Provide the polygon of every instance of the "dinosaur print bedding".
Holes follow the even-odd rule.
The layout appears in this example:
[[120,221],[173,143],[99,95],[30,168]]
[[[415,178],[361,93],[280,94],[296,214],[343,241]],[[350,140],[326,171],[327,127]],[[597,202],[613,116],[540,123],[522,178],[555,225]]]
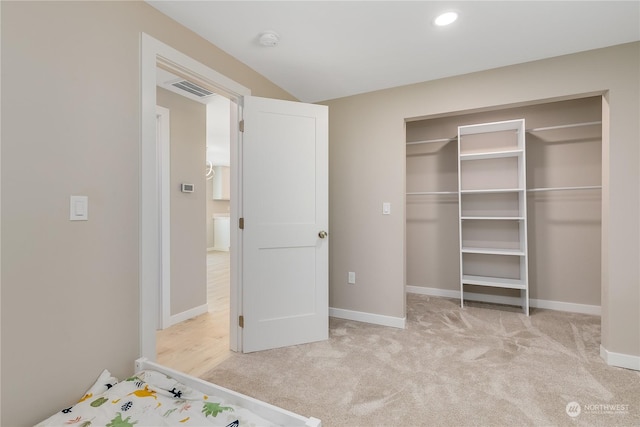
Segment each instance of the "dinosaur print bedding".
[[148,369],[120,382],[105,369],[94,384],[76,404],[57,413],[35,427],[60,426],[95,427],[99,426],[114,427],[169,426],[215,426],[232,427],[255,426],[272,426],[273,424],[244,408],[230,404],[219,398],[201,393],[159,372]]

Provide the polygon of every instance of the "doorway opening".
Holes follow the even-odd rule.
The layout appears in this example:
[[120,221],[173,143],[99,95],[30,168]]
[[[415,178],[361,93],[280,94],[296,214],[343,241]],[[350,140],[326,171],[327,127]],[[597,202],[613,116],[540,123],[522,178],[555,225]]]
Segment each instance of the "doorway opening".
[[[328,145],[328,107],[275,99],[252,97],[248,89],[168,46],[144,34],[141,45],[141,149],[140,270],[141,356],[156,361],[156,332],[158,307],[163,307],[161,290],[171,278],[166,276],[161,247],[173,236],[164,228],[162,204],[164,173],[155,137],[156,71],[160,68],[216,94],[227,97],[234,104],[231,108],[230,191],[230,241],[230,287],[229,344],[230,350],[249,352],[328,339]],[[189,194],[195,186],[181,180],[181,187]],[[204,159],[193,169],[203,171]]]
[[[166,230],[162,243],[163,249],[162,314],[157,335],[157,354],[159,363],[192,375],[199,376],[229,357],[230,276],[230,181],[231,101],[158,67],[156,100],[159,113],[158,139],[161,155],[162,182],[161,187],[162,209],[161,218]],[[190,191],[182,191],[183,182],[191,183]]]
[[215,96],[206,104],[206,173],[207,187],[206,194],[207,252],[206,256],[207,274],[207,292],[208,314],[213,323],[207,330],[211,341],[210,355],[212,359],[208,365],[216,365],[229,357],[230,287],[231,276],[230,267],[230,224],[230,212],[231,196],[230,187],[231,165],[230,158],[231,136],[231,112],[232,104],[229,99],[221,96]]
[[[165,221],[170,212],[162,202],[167,196],[165,175],[169,174],[156,140],[157,125],[156,117],[158,70],[166,71],[203,88],[219,97],[227,98],[230,114],[229,123],[237,123],[230,127],[229,168],[229,201],[228,214],[230,223],[237,222],[241,198],[239,180],[241,174],[238,153],[240,138],[237,125],[243,97],[251,94],[248,89],[174,49],[143,33],[142,37],[141,62],[142,109],[141,120],[141,184],[140,237],[141,253],[140,292],[140,355],[153,360],[157,359],[156,330],[165,325],[161,318],[172,317],[157,314],[172,305],[178,284],[171,285],[171,275],[167,273],[166,246],[171,244],[170,221]],[[241,330],[228,319],[237,317],[241,302],[240,254],[242,249],[237,230],[229,227],[229,246],[237,250],[228,252],[229,264],[229,306],[226,326],[228,341],[225,351],[241,351]],[[196,168],[201,179],[200,192],[206,192],[206,154],[203,140],[201,161]],[[203,243],[202,248],[203,270],[206,277],[207,232],[203,231],[200,236]],[[195,309],[208,311],[206,279],[202,285],[203,303]],[[203,202],[201,213],[204,221],[206,206]]]

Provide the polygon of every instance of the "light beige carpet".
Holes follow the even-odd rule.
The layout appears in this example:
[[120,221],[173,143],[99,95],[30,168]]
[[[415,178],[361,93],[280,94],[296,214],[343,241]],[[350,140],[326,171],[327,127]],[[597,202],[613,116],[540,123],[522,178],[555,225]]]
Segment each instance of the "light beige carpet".
[[[640,426],[640,372],[607,366],[599,356],[600,317],[533,309],[530,318],[518,312],[477,305],[460,309],[458,301],[408,294],[407,326],[404,330],[330,318],[330,337],[328,341],[250,354],[236,354],[202,377],[207,380],[304,415],[320,418],[325,426],[591,426]],[[571,416],[567,414],[567,404],[575,402],[581,406],[570,405]]]

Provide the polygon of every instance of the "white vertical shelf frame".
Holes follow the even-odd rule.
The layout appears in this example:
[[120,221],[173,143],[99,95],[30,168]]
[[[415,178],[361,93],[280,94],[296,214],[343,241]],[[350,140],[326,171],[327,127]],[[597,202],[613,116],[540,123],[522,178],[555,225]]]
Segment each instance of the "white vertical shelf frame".
[[[460,268],[460,287],[461,307],[464,307],[464,284],[497,288],[516,289],[520,291],[522,308],[525,315],[529,316],[529,301],[526,184],[526,162],[525,119],[505,121],[462,126],[458,127],[458,173]],[[495,241],[487,241],[484,247],[481,242],[474,241],[472,247],[465,246],[464,221],[473,221],[477,224],[484,222],[488,224],[511,224],[518,222],[518,242],[508,242],[510,246],[500,247],[500,238]],[[494,266],[490,260],[479,266],[482,274],[467,271],[464,258],[466,254],[477,254],[491,257],[495,260],[519,263],[518,278],[499,270],[499,261]],[[489,196],[485,207],[481,206],[483,195],[488,195],[502,194],[518,200],[516,212],[493,208]],[[472,212],[465,211],[463,203],[465,195],[473,195],[476,210]],[[474,141],[470,140],[473,134],[480,143],[474,147]],[[487,182],[483,182],[482,173],[487,174]],[[504,175],[504,185],[499,185],[503,181],[500,177],[501,171]],[[465,178],[465,171],[475,174]],[[480,198],[480,209],[478,212],[478,198]],[[494,267],[496,275],[491,274]],[[511,247],[515,243],[519,248]],[[513,257],[519,258],[514,262]],[[477,261],[474,268],[478,268]]]

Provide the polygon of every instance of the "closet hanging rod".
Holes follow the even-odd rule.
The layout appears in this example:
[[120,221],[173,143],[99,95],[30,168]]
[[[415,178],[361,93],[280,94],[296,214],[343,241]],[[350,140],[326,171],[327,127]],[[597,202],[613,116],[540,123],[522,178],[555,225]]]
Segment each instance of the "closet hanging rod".
[[542,192],[551,191],[574,190],[583,190],[602,189],[602,186],[576,186],[572,187],[558,187],[540,188],[536,188],[528,189],[527,192]]
[[562,125],[543,127],[528,129],[526,129],[526,132],[537,132],[551,130],[565,129],[579,127],[596,125],[600,125],[603,123],[600,121],[594,121],[588,122],[577,123]]
[[428,140],[419,141],[407,142],[406,145],[412,145],[425,144],[443,142],[449,142],[457,140],[457,136],[452,138],[444,138]]
[[425,192],[407,192],[406,195],[457,195],[459,191],[427,191]]

